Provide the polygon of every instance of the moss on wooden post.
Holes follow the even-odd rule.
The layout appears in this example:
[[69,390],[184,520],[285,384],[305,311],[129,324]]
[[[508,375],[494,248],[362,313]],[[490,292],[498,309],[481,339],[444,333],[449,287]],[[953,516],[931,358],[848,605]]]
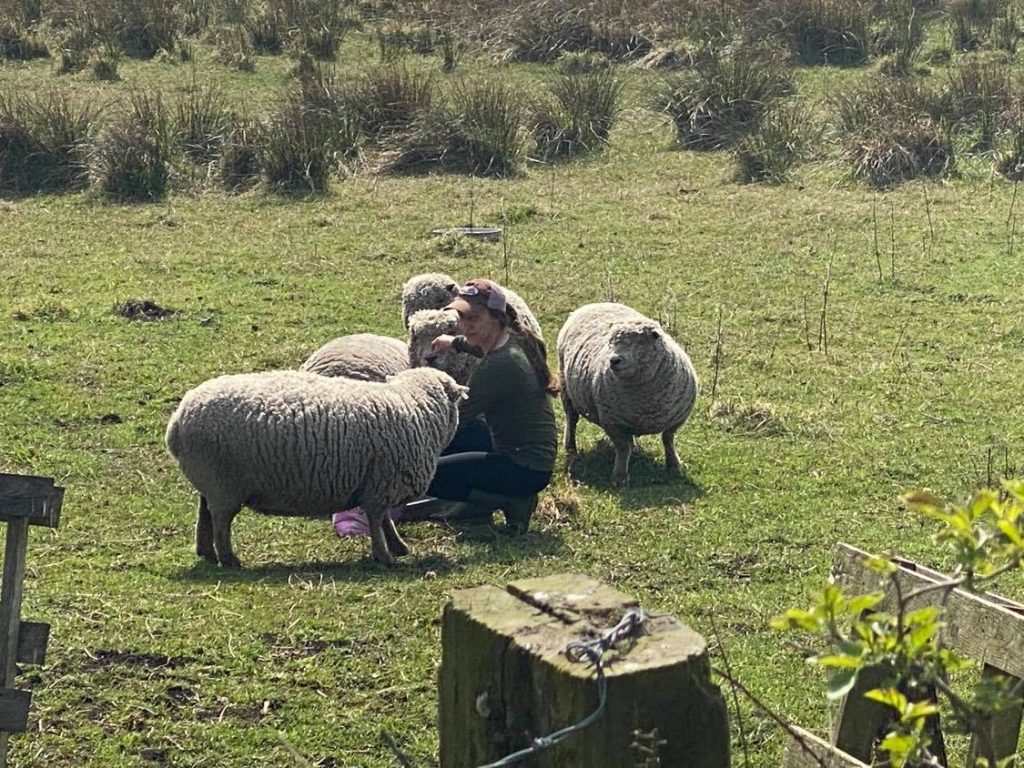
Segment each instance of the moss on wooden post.
[[[504,589],[488,586],[458,591],[445,609],[442,624],[439,718],[441,768],[475,768],[530,745],[532,741],[580,721],[596,708],[598,701],[595,673],[589,664],[571,662],[564,653],[569,642],[596,639],[619,622],[627,611],[638,607],[635,600],[586,576],[565,574],[513,582]],[[641,636],[623,641],[603,658],[608,685],[607,708],[594,724],[520,764],[537,768],[584,766],[588,768],[673,767],[728,768],[729,738],[726,710],[720,691],[711,681],[706,641],[675,618],[648,613]]]

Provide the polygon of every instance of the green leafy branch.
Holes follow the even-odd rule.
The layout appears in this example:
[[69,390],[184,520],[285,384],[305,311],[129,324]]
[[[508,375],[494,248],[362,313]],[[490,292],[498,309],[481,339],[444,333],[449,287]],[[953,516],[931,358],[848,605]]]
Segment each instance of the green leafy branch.
[[[848,597],[834,584],[827,585],[808,609],[791,608],[771,622],[780,631],[809,634],[825,641],[825,649],[807,660],[828,672],[826,697],[834,701],[848,694],[862,671],[868,668],[882,672],[883,685],[867,692],[866,697],[889,708],[893,714],[887,732],[879,738],[878,749],[889,756],[887,763],[895,768],[936,765],[938,760],[932,734],[938,731],[928,726],[938,717],[937,692],[944,696],[952,708],[951,730],[977,734],[994,713],[1021,698],[1021,681],[1010,686],[1005,679],[988,678],[967,699],[950,689],[949,675],[973,665],[969,660],[942,644],[943,615],[948,597],[957,588],[972,590],[1020,566],[1024,555],[1024,538],[1021,528],[1024,505],[1024,481],[1006,481],[1001,492],[987,489],[978,492],[966,506],[950,505],[929,491],[915,491],[902,497],[906,506],[939,523],[933,541],[952,552],[955,565],[948,578],[905,593],[896,563],[886,558],[870,558],[864,565],[877,572],[893,596],[894,610],[884,610],[887,591],[877,591]],[[975,766],[993,766],[997,764],[985,738]]]

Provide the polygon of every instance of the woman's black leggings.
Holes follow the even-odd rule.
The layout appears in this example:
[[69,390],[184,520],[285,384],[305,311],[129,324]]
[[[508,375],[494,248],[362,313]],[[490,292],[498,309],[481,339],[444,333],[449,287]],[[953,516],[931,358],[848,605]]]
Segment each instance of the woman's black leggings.
[[449,500],[466,501],[471,490],[475,489],[510,496],[527,496],[537,493],[549,484],[552,473],[526,468],[516,463],[506,454],[493,452],[489,430],[481,420],[474,419],[459,430],[438,461],[436,472],[427,492],[431,496]]
[[508,496],[528,496],[537,493],[549,484],[552,473],[526,468],[513,461],[507,454],[475,451],[446,455],[439,459],[436,471],[428,490],[428,495],[443,499],[463,501],[468,499],[470,491],[475,489]]

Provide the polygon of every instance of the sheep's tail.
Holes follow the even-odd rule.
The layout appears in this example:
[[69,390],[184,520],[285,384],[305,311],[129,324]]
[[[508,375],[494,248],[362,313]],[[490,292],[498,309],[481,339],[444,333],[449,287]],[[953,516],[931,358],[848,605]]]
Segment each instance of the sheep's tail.
[[178,420],[176,417],[171,419],[166,430],[165,437],[165,441],[169,452],[173,457],[177,458],[181,449],[181,438]]

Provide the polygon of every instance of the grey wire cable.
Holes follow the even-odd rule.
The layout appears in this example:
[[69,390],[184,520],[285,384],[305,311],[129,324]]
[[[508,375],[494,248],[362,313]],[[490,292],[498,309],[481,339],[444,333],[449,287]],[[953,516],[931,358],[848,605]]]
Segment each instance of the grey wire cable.
[[566,656],[573,662],[589,661],[595,669],[598,691],[598,705],[594,711],[578,722],[548,735],[534,738],[530,746],[506,756],[496,761],[478,768],[503,768],[514,764],[531,755],[546,749],[563,741],[574,733],[585,728],[597,720],[603,712],[607,698],[607,683],[602,662],[603,655],[608,650],[615,647],[617,642],[626,637],[638,634],[640,627],[645,619],[642,609],[628,611],[617,625],[600,637],[591,641],[577,641],[569,643],[565,650]]

